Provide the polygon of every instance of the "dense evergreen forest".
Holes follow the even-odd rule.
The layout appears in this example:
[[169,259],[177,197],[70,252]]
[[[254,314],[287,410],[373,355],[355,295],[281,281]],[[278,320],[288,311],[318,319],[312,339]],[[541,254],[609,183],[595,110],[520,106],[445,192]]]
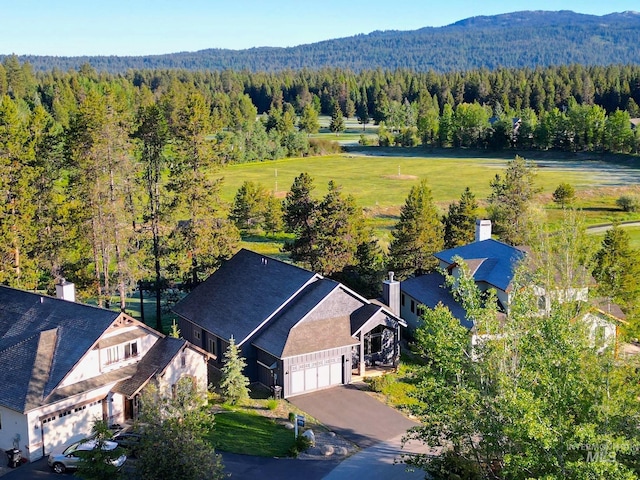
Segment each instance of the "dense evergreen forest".
[[[218,196],[224,164],[323,153],[332,143],[310,140],[308,134],[318,130],[318,114],[333,115],[332,125],[339,131],[341,117],[357,117],[365,130],[368,123],[379,123],[379,143],[410,146],[469,147],[491,149],[556,149],[570,151],[637,152],[639,140],[631,118],[640,116],[640,66],[585,67],[578,65],[529,69],[474,70],[454,73],[373,70],[357,73],[341,69],[306,70],[271,73],[159,70],[130,71],[124,74],[100,73],[86,64],[78,70],[37,72],[11,55],[0,66],[0,263],[0,282],[22,288],[51,288],[55,277],[63,276],[75,282],[83,294],[96,297],[101,305],[114,294],[123,298],[139,279],[164,279],[196,283],[239,247],[238,212],[233,214]],[[270,217],[276,219],[281,202],[270,199]],[[341,198],[338,190],[334,190],[326,205]],[[275,231],[283,224],[273,220],[271,228]]]
[[265,47],[242,50],[209,49],[196,52],[169,53],[162,55],[131,57],[106,56],[76,57],[24,56],[19,60],[30,62],[37,71],[78,68],[86,62],[99,71],[124,72],[130,69],[247,70],[254,72],[307,69],[338,68],[350,69],[357,72],[368,69],[380,68],[393,70],[403,68],[424,72],[432,70],[437,72],[462,71],[479,68],[516,68],[572,64],[595,65],[607,65],[619,63],[640,63],[640,13],[628,12],[599,16],[579,14],[568,11],[551,12],[527,11],[493,16],[474,17],[448,26],[435,28],[430,27],[412,31],[381,31],[286,48]]

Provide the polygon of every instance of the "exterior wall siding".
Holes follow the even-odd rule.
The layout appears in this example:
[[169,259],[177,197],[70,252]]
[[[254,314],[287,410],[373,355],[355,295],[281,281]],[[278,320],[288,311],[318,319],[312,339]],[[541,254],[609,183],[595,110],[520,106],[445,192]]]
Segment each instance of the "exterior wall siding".
[[23,456],[28,451],[29,445],[29,435],[30,431],[28,426],[27,417],[16,411],[0,406],[0,451],[1,457],[0,461],[5,462],[6,458],[4,451],[14,447],[17,442],[17,447],[23,451]]

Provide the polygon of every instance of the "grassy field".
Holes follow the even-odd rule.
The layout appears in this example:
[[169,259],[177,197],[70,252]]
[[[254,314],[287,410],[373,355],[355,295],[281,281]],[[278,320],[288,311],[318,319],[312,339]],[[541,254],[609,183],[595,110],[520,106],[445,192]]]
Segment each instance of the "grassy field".
[[[343,187],[343,191],[352,195],[364,210],[383,245],[388,244],[390,230],[398,219],[399,210],[412,186],[425,177],[431,186],[435,200],[444,215],[449,203],[458,199],[465,187],[470,187],[482,205],[490,192],[490,183],[496,174],[502,171],[510,158],[498,158],[474,156],[466,157],[461,152],[444,152],[450,156],[428,154],[422,149],[378,148],[352,147],[352,153],[315,157],[284,159],[276,161],[227,166],[222,172],[225,179],[221,193],[225,200],[232,202],[238,188],[247,180],[260,183],[280,197],[284,196],[297,175],[305,171],[314,178],[317,198],[325,195],[329,181],[333,180]],[[614,202],[624,192],[638,187],[632,187],[635,180],[640,178],[640,171],[627,167],[622,170],[615,166],[593,161],[557,160],[552,158],[541,161],[537,172],[536,185],[540,188],[539,203],[545,206],[550,223],[558,221],[562,211],[553,204],[551,195],[559,183],[566,182],[572,184],[577,192],[576,207],[582,210],[588,224],[640,219],[640,214],[623,213]],[[278,252],[273,247],[281,243],[280,239],[254,246],[254,242],[251,238],[245,245],[251,248],[260,248],[262,253],[273,254]]]

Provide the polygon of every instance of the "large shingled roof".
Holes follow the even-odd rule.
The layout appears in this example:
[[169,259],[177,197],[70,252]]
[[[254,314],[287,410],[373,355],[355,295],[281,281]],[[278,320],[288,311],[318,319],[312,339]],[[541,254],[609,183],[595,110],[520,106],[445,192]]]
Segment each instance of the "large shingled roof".
[[470,266],[473,277],[476,282],[485,282],[505,292],[509,290],[515,271],[516,264],[524,258],[525,254],[523,250],[493,239],[488,239],[439,252],[433,255],[438,259],[452,266],[454,257],[458,256],[464,259]]
[[22,412],[40,405],[120,314],[116,312],[6,287],[0,285],[0,404],[15,411]]
[[174,306],[173,310],[177,314],[221,338],[228,339],[233,335],[238,345],[246,340],[261,324],[276,312],[293,296],[313,280],[320,277],[314,273],[301,268],[243,249],[223,264],[217,271]]
[[473,322],[467,319],[465,310],[455,299],[449,288],[445,285],[445,280],[442,274],[438,273],[432,273],[406,279],[402,283],[402,291],[409,295],[422,304],[432,309],[440,303],[447,307],[455,318],[459,319],[461,324],[469,329],[473,327]]

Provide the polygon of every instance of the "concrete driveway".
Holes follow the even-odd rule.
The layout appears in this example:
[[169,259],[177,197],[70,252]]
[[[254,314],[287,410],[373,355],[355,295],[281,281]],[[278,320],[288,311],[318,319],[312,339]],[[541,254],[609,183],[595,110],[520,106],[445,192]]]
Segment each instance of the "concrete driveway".
[[410,428],[418,424],[394,409],[384,404],[353,385],[345,385],[287,399],[295,406],[311,415],[333,431],[354,443],[363,449],[370,447],[380,442],[388,441],[402,435]]

